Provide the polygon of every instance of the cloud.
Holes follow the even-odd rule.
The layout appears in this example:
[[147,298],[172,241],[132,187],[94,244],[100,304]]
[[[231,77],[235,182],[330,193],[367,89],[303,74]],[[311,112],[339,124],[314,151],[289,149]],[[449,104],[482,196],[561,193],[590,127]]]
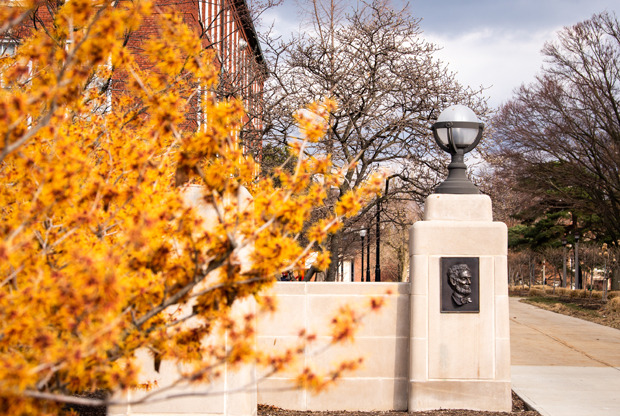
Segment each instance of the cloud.
[[485,92],[491,106],[496,107],[510,98],[514,89],[522,84],[531,82],[539,71],[543,63],[543,57],[540,52],[545,42],[556,38],[558,27],[534,32],[516,31],[512,32],[493,28],[485,28],[456,35],[445,35],[427,32],[423,35],[426,40],[436,44],[443,48],[434,55],[447,64],[450,70],[457,73],[456,79],[462,84],[477,88],[481,86],[490,87]]
[[271,25],[273,25],[272,35],[275,37],[280,36],[285,40],[289,39],[292,33],[298,33],[300,30],[300,19],[298,10],[293,3],[289,1],[278,7],[268,10],[261,16],[259,30],[264,30]]
[[589,18],[595,13],[599,13],[606,10],[613,11],[610,0],[520,0],[516,1],[486,0],[437,0],[433,1],[423,0],[411,0],[411,8],[413,16],[424,18],[422,26],[445,35],[464,33],[481,26],[507,29],[512,30],[535,31],[548,28],[574,24]]
[[[457,78],[461,83],[476,88],[482,86],[491,87],[486,92],[490,105],[496,107],[511,97],[513,89],[524,83],[529,83],[540,70],[544,60],[540,51],[546,41],[556,39],[556,32],[566,26],[575,24],[605,10],[613,11],[610,0],[520,0],[516,1],[486,0],[471,0],[466,2],[462,0],[393,0],[393,6],[398,9],[409,2],[412,16],[424,18],[420,24],[425,39],[444,48],[435,55],[448,64],[451,70],[458,73]],[[263,15],[263,23],[275,22],[274,32],[288,40],[291,33],[300,31],[300,16],[294,0],[285,0],[283,5]],[[358,0],[347,0],[351,7],[358,5]]]

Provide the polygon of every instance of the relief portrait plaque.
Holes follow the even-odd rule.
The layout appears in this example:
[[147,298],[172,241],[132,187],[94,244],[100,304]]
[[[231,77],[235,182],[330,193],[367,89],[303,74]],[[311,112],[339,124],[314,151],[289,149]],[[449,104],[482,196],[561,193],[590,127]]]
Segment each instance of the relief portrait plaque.
[[479,284],[479,258],[465,257],[441,257],[441,313],[479,313],[479,295],[480,291]]

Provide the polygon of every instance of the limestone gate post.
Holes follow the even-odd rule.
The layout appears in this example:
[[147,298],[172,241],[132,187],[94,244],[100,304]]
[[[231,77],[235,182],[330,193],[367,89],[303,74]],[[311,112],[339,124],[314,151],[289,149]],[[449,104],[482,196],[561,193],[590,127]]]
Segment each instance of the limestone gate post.
[[506,224],[492,221],[492,207],[490,197],[481,195],[432,194],[426,200],[424,221],[417,222],[410,229],[410,253],[411,311],[409,391],[408,412],[445,408],[500,411],[511,411],[510,354],[507,268],[507,229]]

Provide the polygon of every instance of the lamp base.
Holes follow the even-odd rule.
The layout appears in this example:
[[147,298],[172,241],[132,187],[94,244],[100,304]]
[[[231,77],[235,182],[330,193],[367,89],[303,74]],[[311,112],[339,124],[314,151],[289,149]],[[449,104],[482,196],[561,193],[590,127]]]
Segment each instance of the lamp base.
[[480,194],[479,189],[468,179],[463,180],[461,179],[452,179],[448,178],[438,186],[435,188],[434,193],[439,194]]
[[479,194],[480,192],[478,188],[468,179],[466,172],[466,166],[464,162],[463,149],[458,149],[458,153],[451,153],[452,158],[448,168],[449,174],[445,181],[435,188],[434,193],[441,194]]

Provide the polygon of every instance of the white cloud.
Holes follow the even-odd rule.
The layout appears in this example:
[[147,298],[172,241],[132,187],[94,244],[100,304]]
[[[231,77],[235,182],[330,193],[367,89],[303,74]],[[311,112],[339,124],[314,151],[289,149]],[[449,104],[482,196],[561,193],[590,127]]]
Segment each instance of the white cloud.
[[[509,99],[513,89],[524,83],[529,83],[540,70],[544,60],[540,51],[546,41],[555,39],[557,31],[566,25],[572,25],[604,10],[613,11],[617,6],[618,1],[600,0],[522,0],[510,2],[494,0],[473,0],[465,2],[461,0],[393,0],[395,8],[410,2],[412,15],[424,19],[420,22],[424,38],[444,48],[435,55],[448,64],[451,70],[458,73],[457,78],[461,83],[475,87],[492,86],[485,94],[490,97],[489,104],[495,107]],[[294,0],[285,0],[284,5],[268,12],[263,16],[264,23],[275,22],[274,31],[285,39],[290,37],[291,32],[298,32],[300,28],[300,18]],[[357,0],[347,0],[352,8],[358,4]]]
[[489,101],[490,105],[496,107],[511,97],[513,89],[524,83],[529,83],[540,70],[543,63],[543,57],[540,52],[545,42],[556,38],[557,28],[528,33],[521,31],[512,32],[496,29],[486,28],[454,36],[445,36],[427,32],[423,35],[425,39],[444,48],[436,53],[436,57],[447,63],[450,70],[457,73],[457,79],[460,83],[476,88],[481,86],[490,87],[484,94],[490,97]]
[[298,33],[300,30],[300,22],[295,9],[290,7],[286,8],[280,7],[281,8],[272,9],[265,12],[261,17],[261,26],[259,30],[263,31],[268,27],[273,24],[272,36],[276,37],[281,36],[284,40],[288,40],[292,33]]

